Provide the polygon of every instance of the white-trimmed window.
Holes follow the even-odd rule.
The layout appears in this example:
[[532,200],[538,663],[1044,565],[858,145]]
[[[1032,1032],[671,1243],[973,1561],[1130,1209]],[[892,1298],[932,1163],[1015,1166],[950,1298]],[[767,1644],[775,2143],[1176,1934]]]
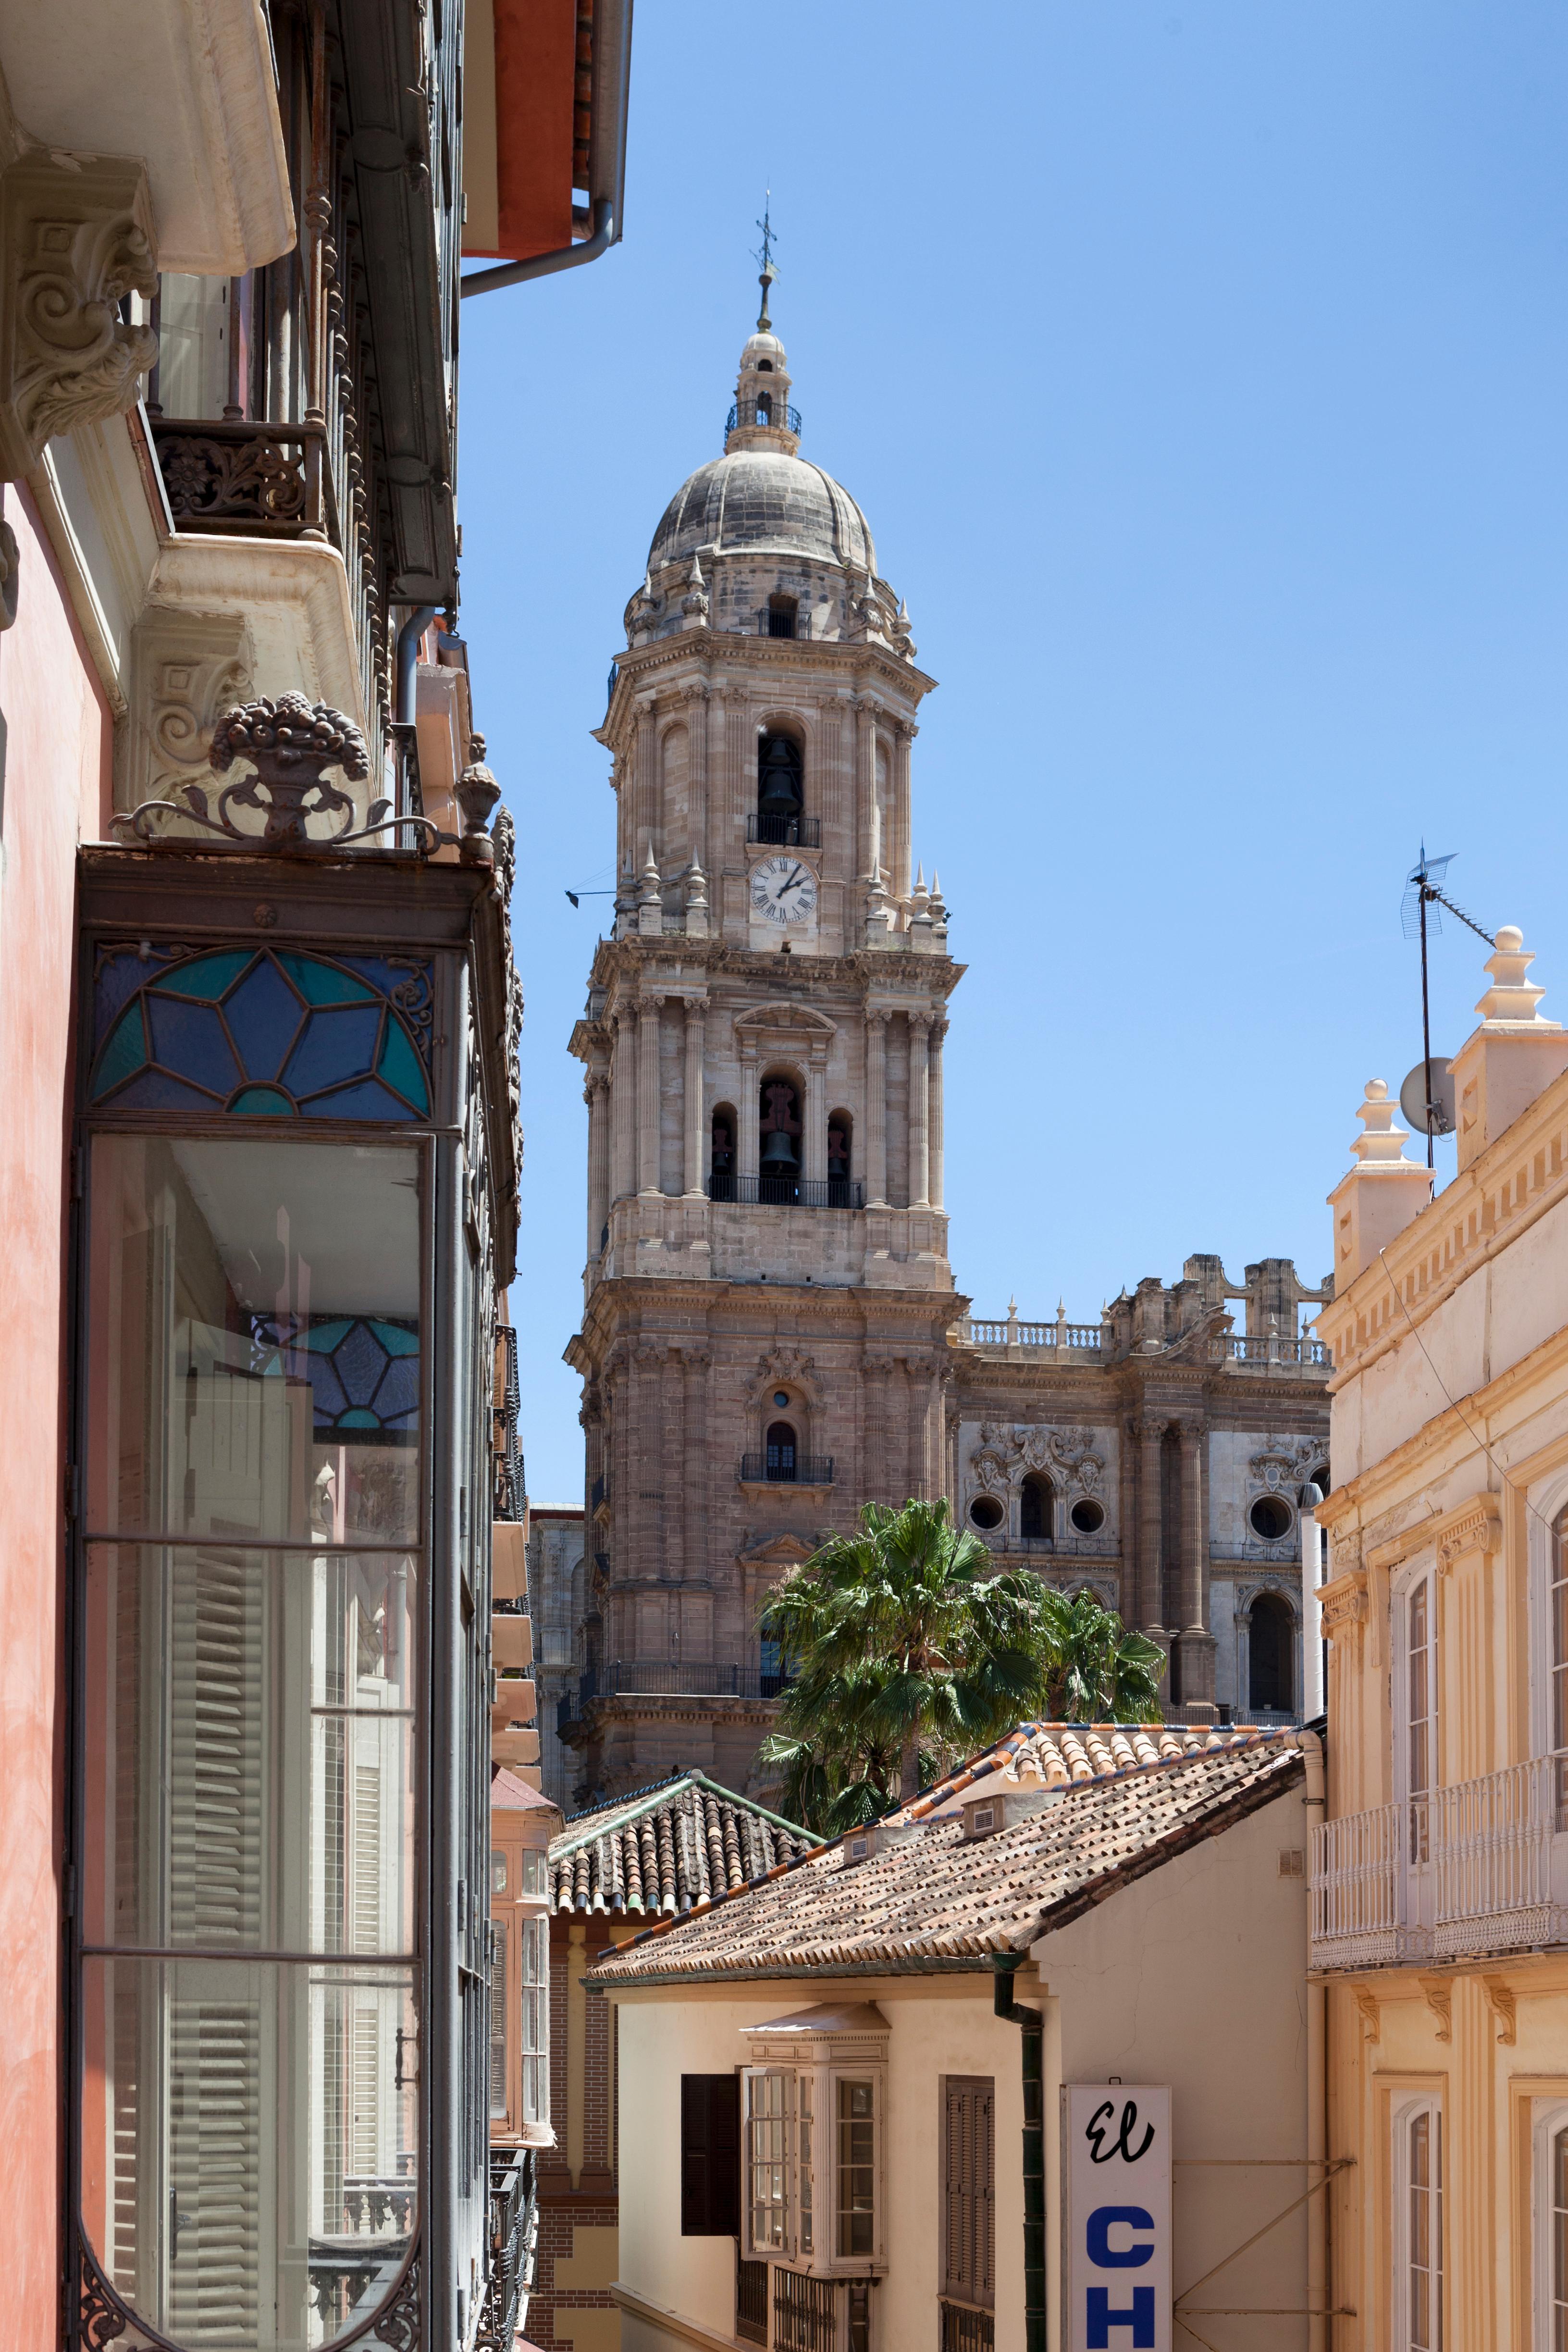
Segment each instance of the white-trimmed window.
[[847,2010],[823,2006],[746,2031],[754,2063],[742,2068],[743,2258],[789,2263],[820,2278],[866,2277],[882,2267],[885,2238],[883,2154],[887,2040],[886,2021],[868,2004]]
[[1558,1514],[1552,1526],[1548,1589],[1549,1634],[1547,1655],[1550,1661],[1547,1737],[1553,1761],[1553,1799],[1558,1828],[1568,1827],[1568,1508]]
[[1395,2352],[1444,2352],[1444,2150],[1441,2105],[1435,2096],[1425,2095],[1396,2104],[1392,2114],[1395,2267],[1393,2309]]
[[1431,1855],[1430,1799],[1438,1777],[1437,1594],[1435,1572],[1430,1563],[1404,1583],[1394,1597],[1397,1645],[1396,1696],[1396,1742],[1399,1792],[1406,1803],[1406,1858],[1411,1866],[1426,1865]]
[[1532,2104],[1532,2253],[1534,2323],[1531,2340],[1535,2352],[1568,2352],[1568,2101],[1541,2099]]
[[[520,1952],[519,2039],[521,2064],[521,2121],[525,2126],[547,2123],[549,2112],[549,1918],[524,1917],[518,1922]],[[531,1856],[525,1854],[525,1868]]]

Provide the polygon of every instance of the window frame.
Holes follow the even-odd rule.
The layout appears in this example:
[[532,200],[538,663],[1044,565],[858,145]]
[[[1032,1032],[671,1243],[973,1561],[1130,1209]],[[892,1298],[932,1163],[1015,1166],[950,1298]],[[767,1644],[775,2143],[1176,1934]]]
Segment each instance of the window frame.
[[[938,2137],[938,2188],[941,2242],[939,2300],[966,2308],[994,2313],[996,2255],[996,2077],[955,2073],[937,2078],[941,2107]],[[989,2108],[984,2184],[975,2179],[956,2192],[987,2208],[985,2268],[989,2277],[969,2282],[955,2278],[947,2264],[950,2243],[949,2198],[956,2193],[952,2182],[952,2101],[955,2095],[989,2098]],[[977,2237],[977,2229],[971,2229],[970,2237]]]
[[[1403,1869],[1424,1876],[1432,1870],[1431,1800],[1442,1782],[1440,1680],[1441,1664],[1440,1583],[1435,1554],[1428,1552],[1406,1567],[1391,1585],[1392,1660],[1391,1693],[1395,1797],[1407,1815],[1400,1830]],[[1426,1779],[1420,1790],[1412,1786],[1412,1748],[1411,1614],[1417,1595],[1424,1593],[1427,1622],[1426,1654],[1427,1680],[1426,1726],[1427,1738]]]
[[1530,1752],[1533,1758],[1563,1758],[1554,1775],[1556,1835],[1568,1834],[1568,1751],[1558,1748],[1554,1735],[1552,1654],[1554,1647],[1552,1596],[1559,1558],[1568,1566],[1568,1469],[1561,1469],[1532,1486],[1527,1494],[1526,1549]]
[[[742,2200],[740,2252],[744,2259],[782,2264],[823,2279],[860,2278],[879,2274],[886,2267],[886,2060],[881,2057],[855,2060],[847,2056],[804,2063],[766,2059],[741,2066]],[[870,2083],[873,2095],[872,2251],[847,2255],[839,2251],[842,2162],[839,2111],[840,2084]],[[778,2244],[758,2242],[754,2224],[751,2082],[761,2076],[785,2079],[782,2237]],[[810,2229],[803,2231],[802,2092],[810,2101]]]
[[[1445,2352],[1447,2324],[1447,2204],[1448,2191],[1443,2095],[1438,2088],[1411,2091],[1390,2101],[1391,2244],[1393,2251],[1390,2310],[1392,2352]],[[1411,2127],[1425,2116],[1435,2126],[1430,2143],[1436,2152],[1436,2180],[1427,2186],[1437,2200],[1436,2262],[1426,2267],[1437,2284],[1436,2325],[1428,2346],[1417,2346],[1413,2338],[1410,2286],[1413,2261],[1411,2195],[1416,2185],[1411,2179],[1409,2154]]]
[[[1568,2137],[1568,2097],[1536,2097],[1531,2101],[1531,2341],[1535,2352],[1553,2352],[1554,2247],[1552,2217],[1554,2210],[1552,2158],[1553,2144],[1559,2137]],[[1565,2262],[1563,2301],[1568,2307],[1568,2265]]]

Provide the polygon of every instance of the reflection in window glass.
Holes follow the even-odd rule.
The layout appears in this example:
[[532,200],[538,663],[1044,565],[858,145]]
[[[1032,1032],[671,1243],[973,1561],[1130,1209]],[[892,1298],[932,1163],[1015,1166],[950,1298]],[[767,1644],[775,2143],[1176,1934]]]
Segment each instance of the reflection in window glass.
[[1423,2108],[1406,2122],[1407,2219],[1407,2352],[1442,2352],[1442,2229],[1441,2116],[1435,2108]]
[[1550,1596],[1551,1631],[1551,1745],[1554,1759],[1555,1797],[1558,1828],[1568,1828],[1568,1511],[1560,1515],[1553,1528]]
[[308,2352],[359,2326],[387,2297],[406,2255],[416,2219],[415,2018],[410,1972],[339,1963],[318,1967],[225,1959],[91,1958],[84,1964],[83,2213],[94,2252],[118,2293],[153,2328],[198,2352],[263,2347],[266,2352]]
[[1560,2130],[1552,2136],[1550,2146],[1551,2259],[1551,2352],[1568,2352],[1568,2130]]
[[87,1940],[122,1946],[223,1946],[326,1953],[407,1954],[412,1944],[416,1570],[405,1556],[248,1551],[216,1546],[93,1545],[89,1555],[86,1615],[87,1717],[101,1728],[88,1741]]
[[413,1538],[419,1520],[420,1244],[416,1155],[399,1149],[101,1135],[92,1153],[89,1523],[96,1531],[316,1542]]
[[492,2122],[507,2123],[507,1942],[506,1927],[500,1924],[491,1928],[489,2115]]
[[165,272],[160,279],[158,382],[158,400],[163,414],[175,418],[209,419],[222,416],[228,391],[228,329],[230,281],[225,278]]
[[1407,1606],[1407,1683],[1408,1692],[1407,1795],[1409,1801],[1409,1858],[1412,1864],[1425,1863],[1429,1857],[1428,1795],[1431,1787],[1432,1738],[1434,1725],[1433,1678],[1429,1579],[1423,1577],[1411,1592]]

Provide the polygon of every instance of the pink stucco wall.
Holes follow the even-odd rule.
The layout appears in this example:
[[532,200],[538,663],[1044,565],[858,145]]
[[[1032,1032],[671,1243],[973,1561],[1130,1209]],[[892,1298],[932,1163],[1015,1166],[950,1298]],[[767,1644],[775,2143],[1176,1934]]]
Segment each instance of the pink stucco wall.
[[107,702],[80,639],[52,552],[26,493],[6,485],[3,509],[21,544],[19,611],[15,625],[0,636],[0,704],[8,730],[0,845],[0,2341],[8,2352],[50,2352],[58,2340],[64,2089],[60,1883],[63,1821],[67,1239],[77,842],[103,835],[111,802],[112,726]]

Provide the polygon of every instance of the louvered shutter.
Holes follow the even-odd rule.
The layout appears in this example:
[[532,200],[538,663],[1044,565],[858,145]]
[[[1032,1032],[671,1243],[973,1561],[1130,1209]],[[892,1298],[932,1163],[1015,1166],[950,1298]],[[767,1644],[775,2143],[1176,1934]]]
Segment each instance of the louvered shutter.
[[994,2301],[994,2085],[991,2078],[949,2077],[944,2081],[943,2154],[944,2214],[943,2294],[963,2304],[989,2307]]
[[[169,2156],[171,2257],[168,2273],[171,2332],[178,2338],[210,2347],[254,2345],[258,2329],[260,2120],[259,2021],[255,2004],[181,1992],[174,1994],[169,2008]],[[199,1969],[182,1969],[182,1985],[199,1976]]]
[[681,2187],[682,2235],[739,2235],[740,2114],[738,2077],[733,2073],[722,2074],[682,2074]]
[[264,1706],[266,1674],[263,1571],[210,1553],[173,1555],[170,1636],[170,1926],[174,1942],[263,1946],[262,1905],[265,1879],[262,1826]]
[[489,2107],[491,2120],[505,2123],[507,2118],[507,1932],[505,1925],[493,1926],[490,1983]]

